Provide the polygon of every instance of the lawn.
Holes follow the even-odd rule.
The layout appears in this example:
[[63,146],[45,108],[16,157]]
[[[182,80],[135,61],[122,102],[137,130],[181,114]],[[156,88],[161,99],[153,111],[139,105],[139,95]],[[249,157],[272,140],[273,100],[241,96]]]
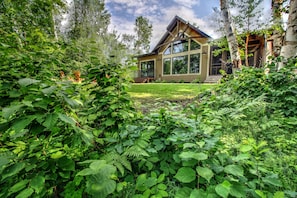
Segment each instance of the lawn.
[[192,100],[195,97],[205,90],[213,88],[218,84],[202,84],[180,83],[133,83],[128,91],[128,92],[134,100],[137,108],[144,113],[147,113],[157,111],[161,108],[169,109],[172,111],[184,109]]
[[198,95],[200,93],[207,89],[213,88],[214,87],[218,85],[216,84],[202,84],[182,83],[134,83],[128,91],[132,98],[135,98],[136,100],[155,99],[165,100],[170,101],[174,101],[191,99]]

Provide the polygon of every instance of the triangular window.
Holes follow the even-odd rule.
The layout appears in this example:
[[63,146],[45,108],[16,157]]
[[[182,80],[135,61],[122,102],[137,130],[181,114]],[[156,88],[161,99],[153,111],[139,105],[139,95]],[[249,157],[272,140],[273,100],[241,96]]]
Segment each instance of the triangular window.
[[188,40],[181,40],[179,41],[175,41],[173,44],[172,54],[173,53],[179,53],[183,52],[188,51]]
[[164,52],[164,55],[168,55],[171,54],[171,43]]
[[195,41],[191,39],[190,50],[196,50],[201,49],[201,45],[196,42]]

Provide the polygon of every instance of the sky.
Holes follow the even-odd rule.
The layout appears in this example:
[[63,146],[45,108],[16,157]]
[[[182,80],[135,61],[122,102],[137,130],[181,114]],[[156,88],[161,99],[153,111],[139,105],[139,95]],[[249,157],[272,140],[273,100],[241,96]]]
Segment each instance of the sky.
[[[157,44],[159,40],[166,32],[166,28],[172,20],[176,15],[193,24],[197,25],[199,29],[214,38],[217,38],[219,35],[213,27],[209,23],[211,15],[213,15],[213,7],[219,7],[219,0],[105,0],[105,5],[107,9],[111,15],[111,21],[110,30],[114,29],[120,34],[134,34],[134,25],[136,17],[143,16],[149,19],[152,24],[153,28],[153,33],[151,41],[151,49]],[[262,4],[264,12],[267,14],[270,10],[270,5],[271,0],[264,0],[263,4]]]

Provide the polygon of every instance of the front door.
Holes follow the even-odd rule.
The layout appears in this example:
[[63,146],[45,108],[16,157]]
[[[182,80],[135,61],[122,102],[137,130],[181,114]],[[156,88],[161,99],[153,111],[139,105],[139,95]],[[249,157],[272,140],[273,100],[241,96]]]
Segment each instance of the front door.
[[141,75],[142,79],[144,77],[154,78],[154,60],[149,61],[141,62]]
[[220,71],[222,68],[222,54],[220,54],[216,56],[214,54],[214,50],[218,49],[218,47],[213,47],[215,46],[211,47],[211,59],[209,67],[210,67],[209,70],[209,75],[220,75]]

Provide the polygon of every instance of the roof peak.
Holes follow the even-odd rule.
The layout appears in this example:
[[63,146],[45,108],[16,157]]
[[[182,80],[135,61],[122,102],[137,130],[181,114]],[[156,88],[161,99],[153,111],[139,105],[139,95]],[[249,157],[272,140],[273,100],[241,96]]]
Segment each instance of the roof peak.
[[178,24],[177,21],[179,21],[187,25],[199,34],[207,38],[211,38],[210,36],[202,31],[197,27],[196,27],[190,23],[191,22],[185,20],[179,16],[177,15],[175,15],[175,16],[171,21],[167,27],[166,29],[167,31],[160,40],[152,51],[153,52],[155,52],[162,44],[174,29]]

